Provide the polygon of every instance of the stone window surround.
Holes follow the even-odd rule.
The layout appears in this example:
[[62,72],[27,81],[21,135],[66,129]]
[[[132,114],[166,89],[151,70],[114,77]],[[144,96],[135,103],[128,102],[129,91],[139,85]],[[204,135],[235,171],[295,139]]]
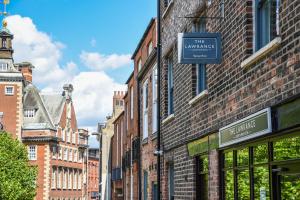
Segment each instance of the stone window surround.
[[[5,86],[5,95],[11,96],[14,95],[14,86]],[[11,89],[11,92],[7,90],[10,89]]]

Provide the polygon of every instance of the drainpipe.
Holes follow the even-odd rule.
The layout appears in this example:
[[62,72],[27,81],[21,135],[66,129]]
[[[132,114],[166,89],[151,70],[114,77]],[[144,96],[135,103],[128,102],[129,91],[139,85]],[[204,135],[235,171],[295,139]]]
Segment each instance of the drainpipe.
[[137,79],[137,88],[138,108],[138,136],[139,140],[138,161],[138,199],[141,200],[142,198],[142,192],[141,187],[142,189],[142,185],[141,181],[142,179],[141,174],[142,176],[141,170],[142,172],[141,165],[141,141],[140,124],[140,94],[140,90],[139,88],[140,84],[138,78]]
[[157,199],[160,200],[161,198],[161,154],[162,156],[161,147],[161,133],[160,135],[161,128],[160,109],[160,105],[161,95],[160,91],[161,81],[161,17],[160,0],[157,0],[157,76],[158,74],[157,85],[158,89],[157,96],[158,94],[157,99],[158,103],[157,104],[157,120],[158,124],[157,131],[157,149],[155,153],[157,154],[157,189],[158,187]]

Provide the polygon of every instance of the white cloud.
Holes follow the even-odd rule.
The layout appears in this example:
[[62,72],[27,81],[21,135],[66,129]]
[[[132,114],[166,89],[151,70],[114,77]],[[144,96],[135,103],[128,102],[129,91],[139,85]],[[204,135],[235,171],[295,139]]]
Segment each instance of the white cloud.
[[120,55],[116,54],[106,55],[95,52],[90,52],[82,51],[80,58],[83,64],[90,69],[103,70],[110,68],[114,69],[131,64],[131,55],[129,54],[124,54]]
[[[43,93],[62,93],[63,84],[68,83],[72,83],[74,87],[73,99],[75,106],[77,118],[80,126],[85,127],[92,127],[97,125],[97,122],[101,122],[112,110],[112,101],[113,91],[118,90],[124,90],[125,86],[116,82],[103,71],[96,71],[84,72],[80,71],[76,63],[71,61],[61,66],[60,61],[62,55],[62,50],[66,46],[58,41],[53,41],[49,35],[37,29],[37,28],[31,19],[27,17],[22,17],[18,15],[14,15],[7,18],[9,30],[14,34],[13,47],[15,51],[14,58],[16,62],[20,62],[27,61],[32,63],[36,67],[33,71],[33,80],[36,85],[42,89]],[[94,66],[90,69],[104,70],[110,67],[117,68],[130,63],[130,55],[116,55],[116,54],[105,56],[99,53],[93,53],[83,52],[80,56],[81,60],[88,66]]]
[[49,35],[45,33],[38,30],[33,22],[30,18],[26,17],[22,17],[19,15],[14,15],[7,18],[8,24],[8,28],[14,35],[13,46],[15,50],[14,56],[15,62],[29,61],[36,67],[34,71],[34,79],[35,83],[45,85],[52,82],[57,82],[63,79],[70,79],[70,77],[67,70],[60,66],[59,61],[62,55],[61,51],[64,47],[63,43],[53,41]]

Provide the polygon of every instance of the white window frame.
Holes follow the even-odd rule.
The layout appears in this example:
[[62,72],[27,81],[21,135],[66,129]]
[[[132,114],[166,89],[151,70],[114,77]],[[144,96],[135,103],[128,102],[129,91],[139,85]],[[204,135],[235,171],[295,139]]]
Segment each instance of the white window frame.
[[64,148],[63,153],[63,160],[66,161],[68,160],[68,149],[66,148]]
[[77,171],[73,170],[73,189],[77,189],[77,183],[78,179],[77,175]]
[[8,71],[8,63],[1,62],[0,65],[0,71]]
[[148,137],[148,106],[149,108],[148,101],[148,96],[149,92],[148,89],[149,91],[148,84],[148,78],[143,84],[143,139],[149,138]]
[[29,118],[33,118],[35,115],[35,109],[25,109],[24,112],[24,117]]
[[82,185],[81,187],[82,181],[82,173],[81,170],[78,174],[78,187],[77,187],[80,191],[81,189]]
[[72,174],[70,168],[68,171],[68,189],[72,189]]
[[67,189],[67,170],[64,169],[63,172],[63,189]]
[[141,57],[138,61],[137,66],[138,64],[138,71],[140,71],[142,67],[142,62]]
[[157,98],[158,94],[157,83],[157,66],[156,64],[153,68],[152,75],[152,133],[158,132],[157,131],[158,126],[157,119]]
[[63,128],[61,132],[62,136],[62,141],[65,141],[65,129]]
[[61,186],[61,173],[62,175],[61,171],[63,170],[59,169],[58,168],[58,173],[57,184],[57,188],[59,188],[60,190]]
[[74,162],[77,162],[78,160],[78,153],[77,152],[79,151],[75,150],[74,151]]
[[130,119],[133,119],[133,106],[134,102],[133,95],[134,95],[133,86],[131,86],[130,89]]
[[[14,95],[14,86],[5,86],[5,95],[9,95],[10,96]],[[11,89],[11,92],[8,92],[8,89]]]
[[153,44],[152,40],[151,40],[148,45],[148,55],[149,57],[152,52],[153,50]]
[[28,148],[28,154],[29,160],[33,160],[31,161],[37,160],[37,146],[35,145],[29,145]]
[[73,150],[71,149],[69,149],[69,161],[73,162],[71,161],[73,161]]
[[72,132],[72,143],[75,144],[76,144],[76,132]]
[[52,172],[51,187],[52,189],[56,189],[56,178],[57,174],[56,171],[58,171],[54,168],[52,168]]

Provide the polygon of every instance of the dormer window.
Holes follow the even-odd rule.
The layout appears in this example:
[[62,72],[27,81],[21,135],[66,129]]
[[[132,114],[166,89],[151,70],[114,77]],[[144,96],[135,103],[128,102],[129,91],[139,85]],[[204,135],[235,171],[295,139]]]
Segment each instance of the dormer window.
[[0,62],[0,71],[7,71],[8,69],[8,64],[3,62]]
[[25,109],[24,112],[24,117],[29,118],[31,118],[35,116],[35,109]]
[[4,37],[2,40],[2,48],[7,48],[7,41]]

